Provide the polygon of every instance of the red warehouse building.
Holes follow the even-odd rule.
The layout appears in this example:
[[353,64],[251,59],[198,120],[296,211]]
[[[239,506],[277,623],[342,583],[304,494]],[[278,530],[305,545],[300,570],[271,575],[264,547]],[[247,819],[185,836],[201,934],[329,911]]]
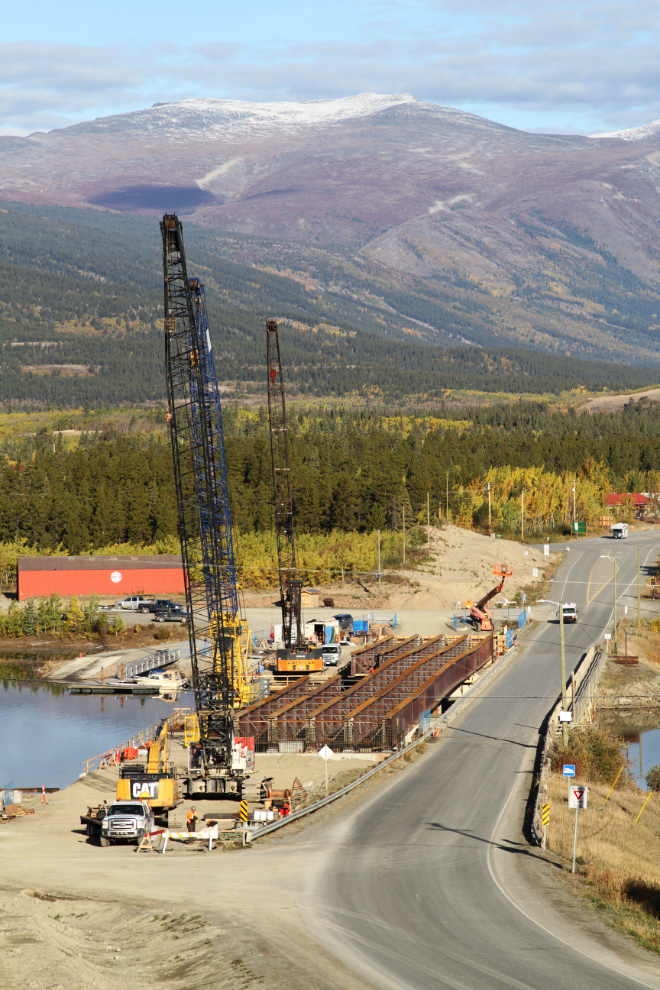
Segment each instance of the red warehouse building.
[[152,556],[80,557],[28,557],[18,558],[17,575],[19,601],[34,597],[46,597],[55,592],[61,596],[83,595],[115,596],[123,598],[129,595],[144,593],[153,595],[184,594],[184,577],[181,557],[177,555]]

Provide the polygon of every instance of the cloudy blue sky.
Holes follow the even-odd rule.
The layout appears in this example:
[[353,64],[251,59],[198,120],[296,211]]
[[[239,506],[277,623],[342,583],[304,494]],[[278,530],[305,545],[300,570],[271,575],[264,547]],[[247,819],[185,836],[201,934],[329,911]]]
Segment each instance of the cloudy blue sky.
[[298,2],[203,0],[184,6],[171,0],[117,0],[102,4],[79,0],[30,0],[4,5],[0,27],[0,134],[26,134],[109,114],[143,108],[155,102],[197,96],[265,101],[331,98],[369,91],[384,93],[407,91],[421,99],[457,107],[523,129],[585,133],[634,126],[660,118],[660,5],[641,0],[613,3],[591,0],[551,3],[540,0],[346,0]]

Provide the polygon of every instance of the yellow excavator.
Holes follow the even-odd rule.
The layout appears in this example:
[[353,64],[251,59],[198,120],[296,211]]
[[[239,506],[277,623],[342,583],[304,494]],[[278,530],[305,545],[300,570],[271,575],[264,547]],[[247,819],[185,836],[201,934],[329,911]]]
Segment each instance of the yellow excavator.
[[116,795],[117,800],[145,800],[156,813],[163,814],[178,804],[181,798],[174,770],[168,765],[168,720],[163,719],[154,738],[149,745],[146,771],[143,764],[127,763],[121,766]]

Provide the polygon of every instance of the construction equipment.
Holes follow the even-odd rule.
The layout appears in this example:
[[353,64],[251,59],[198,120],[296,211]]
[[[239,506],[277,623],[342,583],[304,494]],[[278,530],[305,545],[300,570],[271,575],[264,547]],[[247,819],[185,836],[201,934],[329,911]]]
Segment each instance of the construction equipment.
[[282,613],[282,637],[285,649],[278,651],[278,670],[298,670],[294,660],[299,657],[303,662],[301,669],[308,669],[310,653],[313,657],[321,655],[319,651],[308,650],[302,631],[301,611],[302,581],[298,576],[296,564],[294,526],[293,491],[289,458],[284,385],[277,320],[270,319],[266,325],[267,349],[267,387],[270,433],[274,503],[280,597],[278,604]]
[[501,576],[501,580],[499,584],[484,596],[476,605],[472,605],[470,611],[470,620],[475,628],[482,631],[492,631],[493,627],[492,616],[488,604],[502,589],[505,579],[513,575],[513,569],[508,565],[502,564],[493,566],[492,572],[494,576]]
[[179,803],[181,796],[175,770],[168,762],[168,720],[163,718],[156,733],[149,745],[147,766],[141,763],[130,761],[122,764],[116,791],[117,801],[143,800],[157,813],[164,815]]
[[[214,409],[217,435],[215,439],[222,468],[221,484],[225,519],[225,554],[227,561],[225,580],[230,587],[223,603],[225,609],[222,626],[224,636],[232,638],[234,688],[237,708],[247,706],[250,702],[250,651],[251,637],[244,608],[237,587],[226,464],[221,403],[214,363],[206,312],[204,284],[197,278],[189,278],[188,282],[196,325],[197,339],[201,342],[200,357],[210,402]],[[212,616],[210,624],[211,637],[219,635],[220,625],[217,616]]]
[[167,765],[168,749],[168,727],[167,722],[164,718],[154,738],[150,744],[149,749],[147,771],[150,774],[156,774],[161,772],[166,769]]
[[271,450],[280,597],[279,605],[282,612],[283,638],[286,650],[297,650],[304,647],[301,623],[301,605],[302,581],[298,578],[296,566],[293,509],[293,493],[289,459],[284,386],[277,320],[268,320],[266,325],[267,343],[267,387]]
[[[208,331],[204,324],[199,285],[194,287],[194,300],[187,272],[181,223],[175,214],[164,216],[160,226],[163,244],[165,346],[168,407],[167,419],[170,429],[187,609],[192,678],[199,729],[199,745],[190,744],[187,794],[241,794],[248,771],[240,747],[234,744],[234,710],[240,701],[235,646],[236,630],[233,620],[239,613],[220,402]],[[206,635],[210,640],[211,648],[200,649],[197,641]]]

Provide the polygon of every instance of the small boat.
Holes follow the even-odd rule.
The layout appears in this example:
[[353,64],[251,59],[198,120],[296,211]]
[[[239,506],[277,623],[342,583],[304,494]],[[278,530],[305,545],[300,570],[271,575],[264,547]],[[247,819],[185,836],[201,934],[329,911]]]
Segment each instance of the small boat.
[[175,693],[183,691],[188,689],[190,685],[188,680],[178,669],[151,671],[146,679],[150,684],[155,682],[159,692]]

